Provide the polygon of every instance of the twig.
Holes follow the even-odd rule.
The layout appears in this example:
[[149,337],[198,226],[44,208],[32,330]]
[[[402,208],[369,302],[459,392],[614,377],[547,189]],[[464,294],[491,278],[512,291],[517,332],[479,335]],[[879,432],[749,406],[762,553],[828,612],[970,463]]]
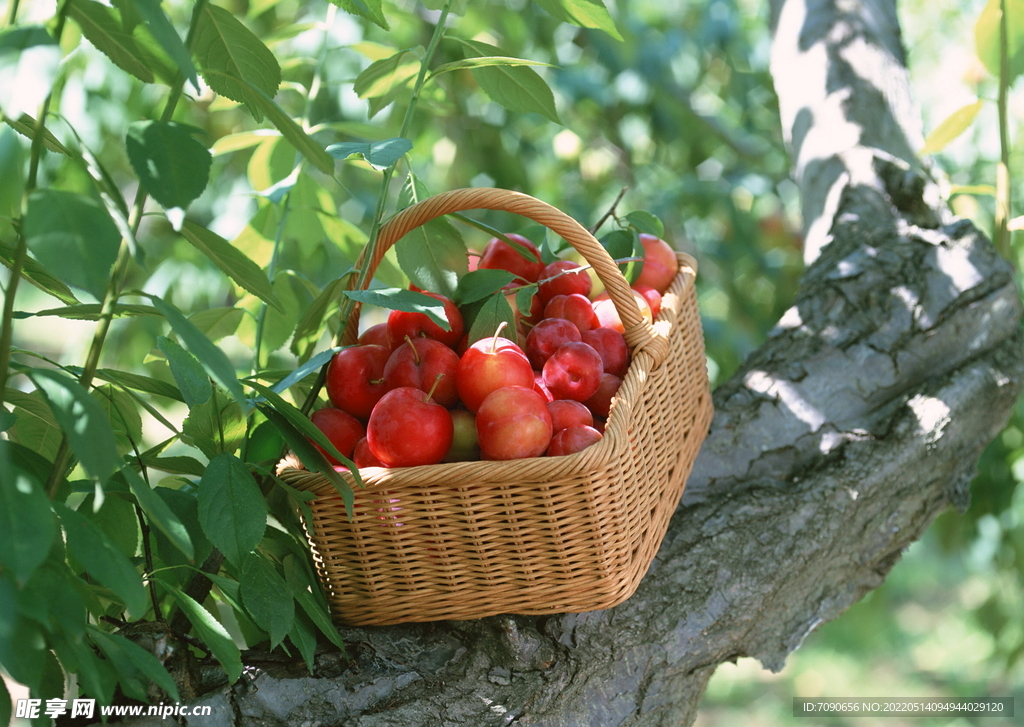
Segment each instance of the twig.
[[603,216],[588,230],[593,236],[599,228],[611,217],[615,215],[615,209],[624,196],[628,189],[628,186],[624,186],[620,191],[615,199]]

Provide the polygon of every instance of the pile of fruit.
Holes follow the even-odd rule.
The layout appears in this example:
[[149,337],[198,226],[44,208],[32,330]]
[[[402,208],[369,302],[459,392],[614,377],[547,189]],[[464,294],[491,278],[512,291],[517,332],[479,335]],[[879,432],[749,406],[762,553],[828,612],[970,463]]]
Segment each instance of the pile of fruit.
[[[448,331],[420,312],[392,311],[387,321],[364,330],[357,345],[340,350],[329,364],[326,386],[331,405],[315,411],[310,418],[332,444],[358,467],[401,467],[478,459],[500,460],[573,454],[599,441],[613,400],[631,361],[618,313],[606,293],[591,298],[592,279],[586,267],[565,259],[544,265],[538,248],[525,237],[512,234],[490,240],[479,258],[476,269],[506,270],[516,277],[506,288],[510,302],[524,285],[536,290],[528,312],[516,312],[516,333],[523,346],[503,336],[501,327],[492,335],[470,343],[461,312],[453,301],[437,293],[421,291],[443,303]],[[679,268],[674,250],[655,235],[641,234],[644,264],[632,290],[643,317],[652,320],[658,316],[662,296]]]

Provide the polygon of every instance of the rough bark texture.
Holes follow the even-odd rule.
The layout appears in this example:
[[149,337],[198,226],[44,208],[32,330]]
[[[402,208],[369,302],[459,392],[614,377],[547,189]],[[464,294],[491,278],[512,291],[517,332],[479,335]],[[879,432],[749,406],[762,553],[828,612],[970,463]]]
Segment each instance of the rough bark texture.
[[908,125],[903,53],[892,2],[873,0],[838,7],[823,0],[788,0],[773,7],[775,42],[773,71],[807,213],[809,265],[797,300],[768,340],[730,381],[715,391],[716,419],[661,550],[636,595],[621,606],[607,611],[545,618],[506,616],[475,621],[343,630],[349,654],[322,653],[314,677],[295,666],[270,667],[198,701],[213,708],[214,716],[181,721],[191,724],[393,726],[518,725],[544,727],[683,725],[692,723],[707,681],[720,662],[753,656],[776,671],[810,631],[879,586],[902,552],[947,507],[965,508],[978,454],[1006,422],[1024,373],[1019,301],[1009,267],[970,223],[948,219],[912,152],[918,145]]

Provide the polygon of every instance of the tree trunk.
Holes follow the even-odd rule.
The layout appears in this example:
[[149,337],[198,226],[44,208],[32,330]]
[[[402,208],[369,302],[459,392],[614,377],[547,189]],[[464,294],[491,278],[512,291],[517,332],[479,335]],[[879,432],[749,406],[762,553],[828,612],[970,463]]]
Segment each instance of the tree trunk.
[[[348,654],[320,653],[315,677],[296,666],[266,667],[245,683],[215,692],[196,703],[213,707],[216,724],[414,726],[501,725],[544,726],[683,725],[692,723],[708,679],[719,663],[750,655],[774,671],[816,626],[835,617],[881,582],[902,553],[948,505],[966,509],[972,475],[981,451],[1004,425],[1021,386],[1023,363],[1019,300],[1009,266],[970,223],[949,219],[934,185],[913,152],[922,145],[912,123],[900,33],[892,0],[780,0],[772,5],[773,73],[805,211],[807,270],[797,299],[765,343],[714,396],[717,413],[680,507],[648,575],[632,599],[612,610],[554,617],[503,616],[474,621],[342,630]],[[186,722],[208,726],[208,716]]]

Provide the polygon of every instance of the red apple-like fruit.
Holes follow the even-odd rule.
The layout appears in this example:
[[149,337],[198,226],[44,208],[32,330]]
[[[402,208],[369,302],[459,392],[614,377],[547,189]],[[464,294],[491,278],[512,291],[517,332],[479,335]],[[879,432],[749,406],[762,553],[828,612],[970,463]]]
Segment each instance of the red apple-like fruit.
[[[327,438],[342,455],[351,459],[356,443],[366,434],[362,423],[350,414],[340,409],[329,407],[316,410],[310,417],[312,422]],[[315,446],[321,451],[332,465],[341,465],[339,461],[320,446],[314,442]]]
[[563,343],[581,340],[581,334],[574,324],[565,319],[557,318],[546,318],[538,323],[529,333],[526,340],[525,351],[533,367],[539,370],[543,368],[545,362]]
[[647,301],[650,308],[652,317],[656,319],[660,312],[662,299],[662,295],[658,291],[651,287],[646,285],[633,285],[633,290],[641,294]]
[[[607,297],[607,293],[603,293],[593,301],[593,308],[600,326],[611,328],[620,332],[624,332],[624,325],[621,320],[619,314],[612,301]],[[645,298],[639,293],[633,290],[633,295],[642,316],[648,323],[654,322],[650,307]]]
[[581,333],[581,340],[594,348],[602,358],[603,364],[603,371],[623,378],[628,368],[631,357],[630,352],[622,333],[610,328],[598,327]]
[[539,249],[529,239],[514,233],[505,236],[520,245],[518,249],[498,238],[492,238],[485,247],[478,264],[478,269],[500,269],[509,271],[526,282],[536,282],[544,268],[544,264],[541,260]]
[[384,467],[383,463],[373,455],[370,450],[367,438],[364,435],[356,444],[352,456],[352,460],[358,468],[371,467]]
[[581,333],[596,327],[599,325],[591,300],[580,294],[571,294],[569,295],[556,295],[547,302],[543,312],[543,318],[563,318],[574,324]]
[[569,342],[561,345],[545,363],[542,372],[544,383],[555,399],[571,399],[582,402],[591,397],[599,387],[604,364],[599,354],[590,346],[581,342]]
[[612,399],[618,391],[622,383],[622,379],[617,376],[607,373],[603,373],[598,388],[592,396],[582,403],[595,415],[599,417],[608,417]]
[[477,341],[468,348],[460,360],[456,373],[456,384],[459,396],[464,405],[472,412],[476,413],[485,398],[496,389],[509,386],[533,387],[533,370],[525,353],[512,341],[495,334],[495,336]]
[[451,329],[446,331],[424,313],[399,311],[391,311],[387,323],[388,336],[393,349],[397,348],[408,336],[415,338],[425,337],[437,340],[454,349],[463,335],[464,325],[462,316],[454,302],[445,296],[431,292],[424,292],[423,294],[442,302],[444,307],[444,313]]
[[479,459],[480,451],[476,426],[476,417],[470,412],[463,409],[450,410],[454,428],[452,445],[442,461],[447,462],[474,461]]
[[542,396],[546,402],[550,402],[554,400],[554,398],[543,382],[543,377],[542,373],[538,371],[534,371],[534,383],[533,390]]
[[645,285],[653,288],[661,294],[665,293],[678,271],[679,265],[675,250],[666,242],[651,234],[641,233],[639,238],[644,250],[644,264],[638,279],[633,282],[637,285]]
[[593,426],[594,420],[591,411],[582,403],[568,399],[559,399],[548,402],[548,409],[552,419],[552,424],[554,433],[572,426]]
[[541,456],[547,449],[553,433],[551,417],[544,399],[529,387],[505,387],[493,391],[482,403],[477,413],[476,424],[481,451],[488,460],[505,460]]
[[590,426],[572,426],[557,432],[553,437],[547,452],[547,456],[563,456],[581,451],[602,439],[602,433]]
[[459,362],[459,357],[452,349],[440,342],[429,338],[411,338],[394,350],[388,360],[383,373],[384,379],[388,390],[409,386],[426,391],[433,391],[433,399],[442,406],[448,408],[456,404],[458,397],[456,386],[455,375]]
[[385,394],[374,408],[368,423],[366,434],[370,451],[387,467],[405,467],[440,463],[451,447],[453,436],[453,421],[448,410],[435,402],[425,391],[411,387],[400,387]]
[[546,265],[539,278],[539,295],[545,303],[557,295],[564,295],[579,294],[585,297],[590,295],[592,287],[592,280],[581,264],[567,260],[559,260]]
[[391,344],[388,338],[387,329],[387,322],[371,326],[358,336],[357,344],[379,345],[391,351]]
[[326,387],[329,398],[334,406],[347,412],[360,419],[364,420],[368,418],[374,406],[387,391],[383,377],[383,372],[390,350],[380,345],[358,345],[343,349],[334,356],[329,365],[326,377]]

